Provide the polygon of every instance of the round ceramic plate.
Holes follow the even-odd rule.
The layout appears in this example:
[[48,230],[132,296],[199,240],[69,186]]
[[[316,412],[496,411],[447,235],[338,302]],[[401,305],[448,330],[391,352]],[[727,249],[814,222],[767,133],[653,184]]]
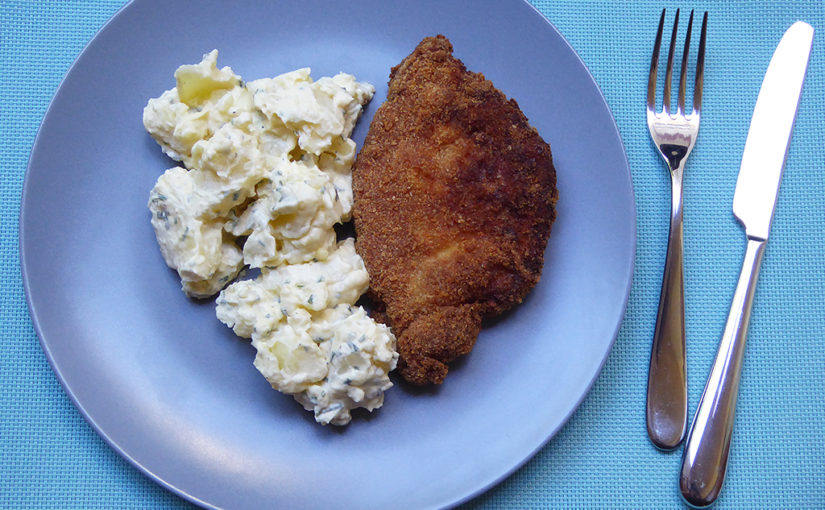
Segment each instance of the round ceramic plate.
[[[630,288],[635,246],[635,210],[628,165],[613,118],[594,80],[564,38],[534,8],[520,1],[446,2],[269,2],[190,2],[146,0],[128,4],[98,34],[75,62],[56,94],[34,144],[24,188],[20,234],[23,276],[33,321],[53,370],[80,412],[115,450],[160,484],[198,504],[220,507],[281,507],[416,508],[450,506],[483,492],[522,465],[558,431],[584,398],[602,368],[620,326]],[[347,428],[321,427],[292,398],[273,391],[253,366],[254,349],[216,320],[213,301],[198,303],[183,297],[176,274],[165,267],[155,241],[146,204],[155,179],[172,164],[142,128],[141,115],[147,100],[174,86],[173,73],[179,64],[195,63],[212,48],[220,49],[219,61],[247,79],[268,77],[309,65],[315,78],[343,71],[376,85],[377,92],[353,135],[360,147],[373,113],[385,98],[389,71],[427,35],[446,34],[469,69],[483,73],[508,96],[515,98],[534,126],[552,146],[561,197],[541,281],[523,304],[484,329],[473,352],[454,366],[443,387],[421,392],[399,383],[387,393],[385,405],[371,415],[360,412]]]

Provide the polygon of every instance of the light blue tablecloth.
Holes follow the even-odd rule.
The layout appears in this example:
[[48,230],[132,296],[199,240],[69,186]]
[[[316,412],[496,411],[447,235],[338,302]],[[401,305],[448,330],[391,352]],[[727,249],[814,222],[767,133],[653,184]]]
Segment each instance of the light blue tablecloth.
[[[466,505],[470,508],[680,508],[675,479],[681,454],[656,452],[646,438],[643,412],[647,365],[658,298],[669,214],[669,179],[649,140],[643,109],[649,54],[661,7],[710,10],[710,22],[702,131],[685,173],[685,260],[690,408],[694,411],[723,326],[744,247],[742,234],[730,211],[738,165],[754,103],[768,61],[784,29],[797,20],[807,20],[818,31],[754,307],[727,483],[717,508],[825,508],[825,300],[825,5],[820,1],[739,1],[685,3],[641,1],[533,0],[537,8],[564,34],[592,72],[614,113],[627,151],[636,194],[638,229],[636,269],[626,317],[614,348],[595,387],[569,423],[535,458],[497,487]],[[2,164],[2,221],[0,319],[0,507],[151,508],[189,505],[148,479],[109,448],[86,423],[64,393],[48,365],[31,324],[23,293],[18,258],[18,213],[27,158],[48,102],[72,61],[123,1],[36,2],[5,0],[0,4],[0,157]]]

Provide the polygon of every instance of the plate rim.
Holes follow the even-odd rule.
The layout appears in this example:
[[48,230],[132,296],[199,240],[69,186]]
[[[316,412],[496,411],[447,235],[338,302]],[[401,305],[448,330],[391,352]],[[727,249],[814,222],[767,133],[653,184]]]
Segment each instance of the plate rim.
[[[18,249],[22,283],[26,302],[33,327],[50,367],[61,387],[80,414],[99,437],[122,458],[160,486],[190,502],[205,508],[219,508],[203,500],[157,475],[153,470],[130,455],[97,423],[69,386],[44,337],[29,283],[30,274],[27,265],[27,250],[24,243],[26,208],[34,156],[39,146],[45,143],[42,135],[43,129],[53,114],[54,106],[64,88],[64,84],[75,72],[89,49],[109,27],[134,6],[139,0],[129,0],[108,19],[100,27],[76,56],[58,84],[45,110],[30,151],[23,180],[18,223]],[[526,464],[556,436],[578,410],[601,375],[622,327],[629,302],[635,268],[638,238],[637,206],[627,151],[614,115],[601,87],[579,54],[557,27],[528,0],[513,0],[513,4],[522,4],[530,9],[530,16],[539,16],[549,30],[554,31],[582,68],[597,92],[610,117],[611,129],[615,134],[621,153],[623,176],[629,192],[630,218],[630,246],[623,264],[628,269],[624,277],[624,290],[623,299],[609,343],[592,377],[575,403],[552,431],[532,450],[518,462],[502,472],[499,476],[464,495],[459,495],[442,504],[446,507],[453,507],[469,501],[494,488]]]

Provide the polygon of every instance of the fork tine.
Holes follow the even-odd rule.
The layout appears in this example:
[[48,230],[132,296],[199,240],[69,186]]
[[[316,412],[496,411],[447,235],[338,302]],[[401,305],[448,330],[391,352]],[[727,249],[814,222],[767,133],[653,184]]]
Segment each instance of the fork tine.
[[670,114],[671,110],[670,106],[673,63],[674,51],[677,33],[679,17],[679,9],[677,9],[673,27],[668,56],[663,94],[663,101],[664,111],[668,114]]
[[708,17],[708,13],[705,11],[703,18],[697,61],[697,68],[695,81],[693,105],[693,114],[699,114],[701,110],[703,84],[704,68],[706,41],[706,34]]
[[682,58],[678,94],[678,115],[684,115],[685,109],[686,81],[686,76],[687,66],[692,30],[692,24],[695,11],[691,10],[684,46]]
[[660,19],[657,35],[654,46],[649,75],[649,79],[647,95],[647,106],[648,110],[655,111],[656,82],[657,78],[659,55],[663,31],[663,27],[665,16],[665,9],[663,9]]

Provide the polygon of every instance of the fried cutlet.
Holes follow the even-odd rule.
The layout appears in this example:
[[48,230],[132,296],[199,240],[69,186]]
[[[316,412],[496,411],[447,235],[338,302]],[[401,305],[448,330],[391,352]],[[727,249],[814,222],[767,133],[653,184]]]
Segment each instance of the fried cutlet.
[[531,125],[514,100],[509,100],[481,74],[470,72],[452,55],[453,47],[446,37],[426,37],[409,56],[391,70],[387,100],[377,110],[353,169],[354,215],[358,253],[363,257],[371,279],[371,296],[398,338],[400,375],[413,384],[442,383],[448,371],[448,363],[472,350],[484,318],[494,316],[520,302],[540,279],[545,250],[555,216],[556,176],[549,147]]

